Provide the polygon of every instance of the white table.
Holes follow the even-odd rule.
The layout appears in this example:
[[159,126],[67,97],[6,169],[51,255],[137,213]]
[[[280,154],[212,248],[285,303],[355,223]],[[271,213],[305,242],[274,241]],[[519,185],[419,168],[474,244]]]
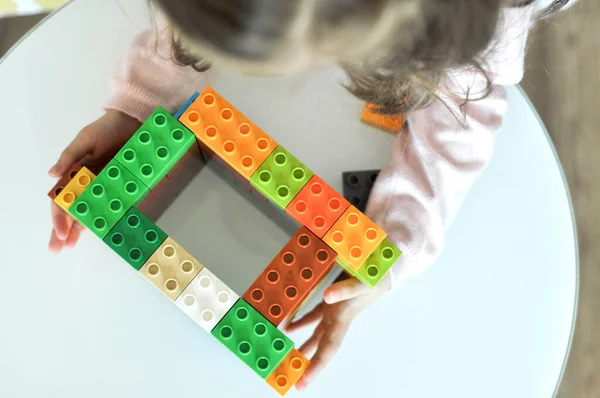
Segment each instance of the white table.
[[[13,50],[0,64],[0,107],[3,116],[1,165],[4,173],[0,217],[2,247],[5,253],[0,270],[0,397],[129,397],[269,396],[269,389],[255,374],[172,305],[91,234],[86,234],[75,250],[56,257],[46,252],[50,223],[46,193],[54,182],[45,173],[78,129],[101,113],[100,107],[109,94],[106,76],[132,36],[145,25],[144,1],[79,0],[56,12]],[[549,397],[554,393],[562,373],[571,338],[576,304],[578,273],[576,236],[567,187],[552,145],[535,112],[519,88],[509,88],[510,110],[491,165],[474,187],[448,235],[446,248],[440,260],[429,272],[382,299],[355,322],[337,358],[308,390],[308,396],[325,397],[336,392],[348,397],[381,396],[418,397]],[[357,115],[361,105],[338,86],[329,71],[293,78],[241,78],[219,76],[213,86],[337,189],[341,189],[340,171],[381,167],[387,155],[389,137],[357,123],[347,115]],[[262,207],[240,196],[210,168],[202,172],[158,224],[240,294],[284,244],[293,229],[276,217],[267,218]],[[292,336],[299,344],[307,335]]]

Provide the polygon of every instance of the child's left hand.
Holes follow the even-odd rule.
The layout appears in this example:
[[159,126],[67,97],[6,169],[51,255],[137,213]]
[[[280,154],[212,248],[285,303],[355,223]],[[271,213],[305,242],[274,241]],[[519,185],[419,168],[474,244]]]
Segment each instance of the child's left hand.
[[390,288],[391,284],[391,276],[389,273],[375,288],[371,288],[354,278],[347,279],[333,284],[324,292],[324,301],[300,319],[289,324],[285,329],[289,333],[300,329],[316,325],[313,334],[299,350],[307,357],[312,357],[311,363],[300,380],[296,384],[297,390],[303,390],[327,365],[335,355],[339,349],[347,331],[355,318],[366,308]]

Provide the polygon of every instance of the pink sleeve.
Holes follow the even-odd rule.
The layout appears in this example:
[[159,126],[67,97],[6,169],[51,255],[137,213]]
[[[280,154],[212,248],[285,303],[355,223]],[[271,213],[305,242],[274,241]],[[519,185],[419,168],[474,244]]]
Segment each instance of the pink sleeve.
[[112,95],[104,109],[115,109],[123,112],[141,121],[145,121],[158,106],[162,106],[170,112],[174,112],[176,108],[194,93],[195,89],[199,87],[204,74],[199,73],[192,68],[179,66],[173,62],[171,54],[171,29],[163,22],[159,22],[158,26],[143,32],[137,36],[131,44],[126,55],[115,66],[111,79]]
[[[532,9],[506,10],[495,48],[501,50],[490,58],[487,65],[494,83],[490,95],[481,100],[469,102],[461,109],[461,100],[440,93],[440,98],[428,107],[407,115],[407,126],[394,141],[390,160],[380,173],[372,191],[366,211],[367,215],[386,231],[389,239],[403,251],[403,255],[391,270],[391,282],[393,287],[405,279],[421,273],[437,259],[443,247],[445,233],[452,222],[471,186],[488,164],[493,152],[495,137],[501,127],[507,107],[506,95],[503,85],[517,84],[522,78],[525,46],[528,31],[532,22]],[[449,92],[461,95],[469,89],[474,96],[485,87],[485,79],[481,73],[472,71],[452,71],[442,83]]]

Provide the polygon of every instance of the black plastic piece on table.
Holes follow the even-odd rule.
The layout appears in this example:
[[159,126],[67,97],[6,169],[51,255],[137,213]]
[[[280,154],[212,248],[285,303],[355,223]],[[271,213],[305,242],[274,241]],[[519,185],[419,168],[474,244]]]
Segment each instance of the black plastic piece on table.
[[372,188],[379,174],[380,170],[364,170],[362,171],[350,171],[342,173],[343,185],[343,194],[346,199],[359,210],[364,213]]

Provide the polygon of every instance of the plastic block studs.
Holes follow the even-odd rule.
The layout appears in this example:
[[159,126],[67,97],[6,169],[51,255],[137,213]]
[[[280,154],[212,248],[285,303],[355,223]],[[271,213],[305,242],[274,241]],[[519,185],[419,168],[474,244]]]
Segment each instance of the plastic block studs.
[[400,132],[404,124],[405,119],[403,115],[388,115],[377,113],[375,105],[367,103],[364,108],[361,114],[361,121],[366,124],[370,125],[384,131],[386,131],[394,134]]
[[148,188],[153,189],[167,173],[196,141],[194,135],[164,109],[159,107],[140,128],[118,153],[115,158],[145,184]]
[[355,171],[345,172],[342,174],[343,184],[343,193],[345,198],[361,212],[365,212],[369,197],[373,186],[379,174],[380,170],[366,170],[364,171]]
[[184,249],[172,239],[169,236],[160,246],[142,267],[139,272],[159,290],[172,300],[176,299],[192,280],[204,267]]
[[239,298],[239,296],[234,292],[206,268],[203,268],[181,293],[174,303],[181,309],[205,330],[210,333],[212,330]]
[[301,352],[294,348],[285,358],[277,368],[267,377],[266,382],[276,391],[283,396],[291,389],[304,373],[310,364],[310,362]]
[[183,114],[179,120],[195,134],[200,141],[246,179],[250,177],[277,145],[275,141],[211,88],[207,87]]
[[376,224],[351,205],[325,235],[322,240],[336,251],[341,260],[354,270],[356,271],[365,261],[386,236],[385,232],[380,229]]
[[53,201],[60,206],[63,210],[67,211],[70,207],[96,177],[92,172],[85,167],[82,167],[71,180],[59,193]]
[[299,224],[305,226],[313,233],[320,238],[324,235],[347,208],[350,204],[345,199],[319,177],[314,175],[309,181],[299,192],[286,208],[286,213]]
[[163,231],[134,207],[132,207],[125,215],[105,237],[103,241],[136,270],[139,270],[149,258],[163,242],[167,237],[166,233]]
[[251,184],[262,194],[279,207],[284,210],[292,200],[313,176],[313,172],[309,169],[281,146],[277,147],[256,171],[250,179]]
[[66,186],[75,176],[78,173],[82,166],[78,163],[76,163],[68,170],[64,174],[57,182],[53,188],[49,191],[48,196],[52,200],[54,200]]
[[292,341],[247,303],[243,299],[239,300],[210,333],[214,336],[260,376],[264,379],[278,366],[293,347]]
[[396,262],[401,257],[402,253],[394,244],[387,239],[384,239],[381,243],[367,259],[363,265],[358,269],[356,277],[364,283],[365,283],[372,287],[376,286],[383,277]]
[[305,227],[301,227],[298,231],[275,257],[244,294],[242,297],[277,327],[297,309],[306,297],[330,270],[336,259],[336,253]]
[[144,198],[149,192],[145,185],[117,161],[112,159],[92,183],[77,199],[69,209],[69,213],[85,226],[102,239],[131,207]]

